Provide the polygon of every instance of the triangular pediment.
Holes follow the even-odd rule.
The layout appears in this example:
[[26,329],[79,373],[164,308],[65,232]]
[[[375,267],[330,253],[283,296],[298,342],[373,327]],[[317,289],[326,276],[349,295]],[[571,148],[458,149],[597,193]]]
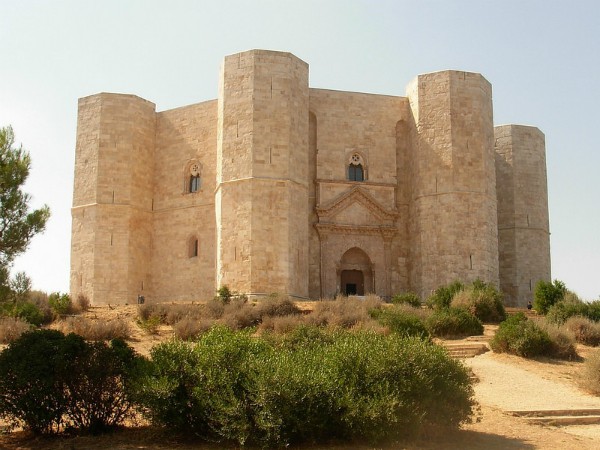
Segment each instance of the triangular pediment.
[[317,208],[316,211],[320,222],[341,223],[359,225],[388,224],[392,224],[397,216],[397,211],[387,209],[371,195],[365,190],[359,187],[355,187],[339,196],[327,204]]

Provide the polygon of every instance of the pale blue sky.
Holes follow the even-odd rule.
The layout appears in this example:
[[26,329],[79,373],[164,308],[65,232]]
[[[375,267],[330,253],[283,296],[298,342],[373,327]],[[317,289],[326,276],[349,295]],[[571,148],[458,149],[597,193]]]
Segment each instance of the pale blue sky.
[[73,170],[78,98],[103,91],[135,94],[156,103],[158,111],[216,98],[219,68],[223,56],[254,48],[290,51],[310,65],[310,87],[400,95],[404,95],[406,85],[416,74],[446,69],[481,72],[493,85],[495,124],[517,123],[537,126],[546,134],[552,259],[552,274],[586,299],[597,299],[600,294],[600,183],[598,176],[600,157],[596,136],[600,127],[600,1],[505,0],[371,1],[345,0],[167,1],[85,0],[56,1],[0,0],[0,126],[12,124],[18,141],[33,155],[33,169],[26,188],[33,196],[35,205],[49,203],[53,215],[45,233],[35,238],[26,254],[17,260],[15,270],[25,270],[33,279],[35,289],[68,291]]

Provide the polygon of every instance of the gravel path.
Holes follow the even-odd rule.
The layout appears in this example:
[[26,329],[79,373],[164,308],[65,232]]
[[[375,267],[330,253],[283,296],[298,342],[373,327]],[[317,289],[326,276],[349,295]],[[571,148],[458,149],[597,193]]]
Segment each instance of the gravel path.
[[586,394],[571,385],[545,379],[536,374],[517,366],[499,361],[492,352],[490,352],[464,361],[472,370],[479,380],[474,386],[477,399],[480,403],[507,411],[522,410],[551,410],[595,408],[600,409],[600,398]]

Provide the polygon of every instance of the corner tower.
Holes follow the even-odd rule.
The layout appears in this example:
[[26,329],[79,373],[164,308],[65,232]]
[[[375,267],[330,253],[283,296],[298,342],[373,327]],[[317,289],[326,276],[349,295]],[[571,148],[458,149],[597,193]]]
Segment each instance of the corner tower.
[[71,267],[70,286],[71,295],[85,294],[93,304],[112,302],[119,303],[135,303],[138,294],[148,295],[150,287],[149,263],[151,258],[152,226],[151,210],[152,206],[155,124],[155,104],[132,95],[112,94],[103,93],[79,99],[72,220]]
[[225,57],[222,69],[218,103],[217,160],[217,184],[215,198],[217,230],[217,287],[225,285],[238,292],[255,295],[278,292],[297,297],[308,296],[308,194],[308,158],[309,114],[308,65],[290,53],[259,50],[254,50]]
[[408,87],[408,95],[415,124],[415,134],[411,158],[412,180],[412,192],[410,202],[410,217],[412,268],[410,276],[412,288],[424,297],[441,285],[457,280],[468,281],[478,279],[498,284],[498,269],[496,177],[494,155],[494,139],[491,84],[478,73],[445,71],[418,76]]
[[544,134],[535,127],[512,125],[495,127],[496,169],[498,200],[499,254],[500,268],[500,287],[506,296],[506,304],[513,306],[525,306],[528,300],[532,300],[535,286],[539,280],[550,281],[551,277],[546,164]]

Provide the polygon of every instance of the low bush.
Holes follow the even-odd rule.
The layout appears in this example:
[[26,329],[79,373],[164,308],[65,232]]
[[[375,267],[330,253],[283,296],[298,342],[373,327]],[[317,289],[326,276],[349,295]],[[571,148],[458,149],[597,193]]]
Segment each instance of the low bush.
[[551,350],[548,356],[551,356],[555,358],[569,360],[574,360],[579,359],[579,355],[577,353],[575,345],[576,340],[573,332],[572,332],[565,327],[560,327],[546,322],[539,325],[549,336],[551,343]]
[[3,318],[0,318],[0,344],[7,344],[17,339],[24,333],[31,330],[32,325],[30,323],[19,318],[11,317],[7,317]]
[[146,319],[137,318],[136,323],[145,333],[149,334],[154,335],[158,334],[158,331],[161,324],[161,319],[157,316],[151,316]]
[[36,433],[53,433],[67,427],[97,433],[122,423],[130,415],[133,405],[131,396],[133,381],[141,372],[143,361],[124,342],[116,340],[109,345],[102,343],[87,343],[79,336],[72,334],[66,336],[56,330],[38,330],[24,334],[0,354],[0,416],[6,420],[11,427],[23,426]]
[[356,298],[341,297],[335,300],[324,300],[316,302],[312,311],[306,318],[308,324],[322,326],[328,325],[333,327],[350,328],[373,321],[369,311],[382,307],[382,301],[367,301]]
[[561,325],[565,323],[570,318],[575,316],[586,317],[588,308],[586,304],[582,303],[560,302],[550,306],[546,314],[546,320],[550,323]]
[[204,313],[206,317],[213,319],[220,319],[223,315],[225,310],[225,306],[223,302],[218,299],[214,298],[206,302],[205,309]]
[[596,346],[600,345],[600,323],[592,321],[586,317],[578,316],[573,316],[566,321],[564,326],[573,333],[576,341],[583,344],[591,346]]
[[565,284],[559,280],[555,280],[552,282],[540,280],[535,287],[533,308],[540,314],[546,314],[551,306],[563,300],[567,291]]
[[483,334],[484,329],[481,321],[464,309],[451,307],[449,308],[436,310],[425,320],[425,325],[430,334],[435,337],[452,338],[457,338]]
[[77,297],[75,303],[75,309],[80,312],[84,312],[89,310],[90,306],[90,301],[88,297],[84,294],[80,293]]
[[283,297],[276,295],[259,299],[256,305],[258,315],[262,320],[266,317],[285,316],[302,314],[302,311],[297,307],[293,301],[286,297]]
[[506,319],[506,314],[502,299],[502,294],[498,291],[494,285],[484,283],[479,281],[461,291],[457,292],[452,299],[451,305],[454,307],[464,308],[484,323],[499,323]]
[[282,447],[302,442],[324,442],[332,439],[350,441],[366,439],[372,441],[402,438],[432,427],[457,427],[469,419],[474,405],[472,388],[465,368],[458,362],[448,357],[443,349],[419,339],[402,337],[395,335],[384,336],[369,332],[326,331],[315,327],[300,327],[280,339],[270,340],[216,326],[202,336],[194,345],[177,341],[160,344],[152,349],[152,369],[140,384],[140,397],[152,422],[187,433],[191,432],[210,441],[269,447]]
[[578,378],[579,385],[585,390],[595,395],[600,396],[600,352],[598,350],[589,355],[589,356],[585,361],[581,372]]
[[426,305],[431,308],[436,309],[442,309],[449,308],[451,304],[453,298],[455,294],[463,290],[465,286],[460,281],[456,281],[446,286],[441,286],[435,290],[433,294],[426,300]]
[[69,317],[59,324],[59,329],[66,334],[70,333],[74,333],[82,337],[87,340],[94,341],[106,341],[114,339],[129,339],[131,335],[131,331],[127,322],[121,319],[116,319],[105,321],[100,321],[89,319],[82,317]]
[[415,308],[421,307],[421,301],[420,297],[416,294],[412,292],[408,292],[406,293],[402,293],[394,295],[391,300],[393,304],[407,304]]
[[528,358],[539,356],[553,356],[553,347],[550,337],[546,331],[541,328],[534,322],[530,320],[522,313],[518,313],[508,317],[505,321],[501,323],[494,337],[490,342],[492,350],[499,353],[507,353]]
[[18,302],[14,304],[6,304],[4,314],[9,317],[19,318],[35,326],[40,326],[47,322],[47,318],[42,310],[33,303],[26,301],[24,302]]
[[305,324],[304,316],[297,314],[293,314],[285,316],[264,316],[258,328],[261,332],[270,331],[280,334],[286,334]]
[[216,323],[211,319],[201,319],[186,317],[173,325],[173,332],[175,337],[184,341],[197,339],[201,334],[209,330]]
[[585,317],[595,322],[600,322],[600,302],[599,300],[591,302],[561,301],[551,306],[547,312],[546,317],[549,322],[561,325],[565,323],[570,317],[578,316]]
[[223,314],[220,320],[221,322],[233,330],[239,330],[256,326],[260,323],[260,311],[252,304],[247,302],[247,300],[238,298],[232,298],[229,303],[225,304]]
[[412,308],[408,309],[395,306],[379,309],[373,309],[371,312],[372,317],[392,332],[405,336],[413,336],[423,338],[429,338],[429,333],[422,319],[416,314],[412,313]]
[[64,315],[72,313],[72,304],[69,294],[56,292],[49,295],[48,299],[48,303],[53,312],[57,315]]

